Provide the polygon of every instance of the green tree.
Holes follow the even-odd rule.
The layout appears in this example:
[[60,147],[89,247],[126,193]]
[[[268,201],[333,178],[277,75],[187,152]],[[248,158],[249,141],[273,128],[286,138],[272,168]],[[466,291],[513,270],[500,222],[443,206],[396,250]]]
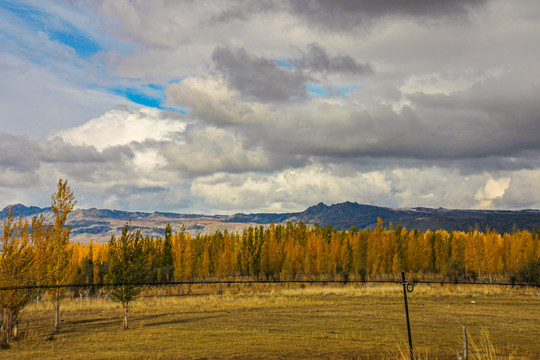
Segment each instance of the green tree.
[[353,266],[353,250],[349,241],[347,240],[346,239],[341,249],[341,250],[342,277],[345,282],[348,281],[349,277],[352,272]]
[[[75,204],[74,196],[66,181],[59,179],[57,186],[57,192],[51,196],[52,202],[51,208],[54,214],[54,224],[52,225],[49,240],[50,256],[48,266],[48,279],[49,284],[58,286],[65,285],[70,276],[71,268],[70,264],[71,252],[71,245],[69,239],[71,228],[70,226],[66,226],[67,216],[72,211]],[[55,322],[54,329],[56,333],[59,330],[60,304],[60,298],[64,290],[62,287],[53,288],[48,291],[53,300],[55,308]]]
[[168,282],[173,280],[174,276],[173,258],[172,245],[172,228],[170,224],[167,224],[165,230],[164,239],[162,248],[161,259],[161,277],[160,281]]
[[124,329],[128,329],[128,311],[129,303],[134,300],[141,290],[141,285],[146,279],[148,275],[147,261],[144,250],[143,243],[143,238],[140,229],[132,230],[127,222],[122,230],[121,238],[117,239],[113,234],[110,238],[108,251],[109,271],[107,278],[108,283],[112,285],[109,289],[109,294],[113,300],[121,303],[124,311]]

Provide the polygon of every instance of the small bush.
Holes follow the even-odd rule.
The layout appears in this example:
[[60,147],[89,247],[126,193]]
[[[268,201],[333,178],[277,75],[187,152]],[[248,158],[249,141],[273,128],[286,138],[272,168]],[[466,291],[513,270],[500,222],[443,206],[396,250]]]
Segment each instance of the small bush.
[[520,268],[517,272],[516,277],[519,282],[532,285],[540,285],[540,259],[532,261],[525,265]]
[[476,282],[477,275],[474,271],[468,270],[462,265],[460,261],[453,261],[450,262],[444,275],[444,279],[456,284],[460,282]]
[[367,277],[367,269],[362,267],[358,271],[358,275],[361,281],[366,281]]

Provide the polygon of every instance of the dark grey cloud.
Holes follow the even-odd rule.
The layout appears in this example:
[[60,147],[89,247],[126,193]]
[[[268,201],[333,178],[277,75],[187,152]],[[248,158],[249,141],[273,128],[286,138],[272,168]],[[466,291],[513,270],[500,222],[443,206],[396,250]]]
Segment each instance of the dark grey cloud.
[[302,51],[301,56],[288,59],[294,69],[279,67],[275,60],[257,56],[250,54],[243,48],[234,49],[222,47],[215,48],[212,55],[215,69],[225,77],[231,88],[237,89],[245,100],[256,100],[262,102],[284,102],[307,99],[306,82],[318,82],[317,76],[333,74],[348,75],[362,75],[374,73],[373,67],[369,62],[361,63],[349,55],[330,55],[323,47],[316,43],[312,43],[307,46],[306,52]]
[[26,136],[19,136],[1,133],[0,134],[0,167],[6,169],[11,169],[17,171],[27,171],[39,167],[39,161],[35,156],[35,143]]
[[418,0],[391,0],[387,1],[371,0],[293,0],[286,1],[271,0],[265,0],[256,2],[246,1],[239,1],[224,10],[211,16],[207,23],[220,23],[236,21],[246,21],[251,17],[263,14],[288,13],[302,18],[315,27],[338,31],[346,31],[358,26],[370,26],[378,19],[389,16],[413,18],[421,21],[438,20],[467,20],[473,10],[483,7],[490,0],[450,0],[442,1],[436,0],[432,1]]
[[499,156],[495,155],[483,157],[462,159],[446,159],[434,161],[433,165],[450,168],[455,168],[459,169],[461,173],[465,175],[488,171],[493,172],[510,172],[524,170],[532,170],[540,168],[540,151],[523,151],[510,156]]
[[216,69],[222,73],[232,87],[239,91],[242,96],[246,99],[255,99],[262,102],[282,102],[297,99],[302,99],[307,97],[307,92],[305,86],[307,79],[301,72],[291,70],[278,66],[276,61],[248,54],[245,49],[241,48],[237,49],[231,49],[222,47],[218,47],[213,51],[212,58]]
[[360,25],[369,25],[376,19],[387,16],[409,17],[422,19],[467,18],[471,9],[483,6],[488,0],[459,0],[437,1],[413,0],[392,0],[388,1],[372,0],[359,0],[355,1],[343,0],[291,0],[289,3],[291,12],[304,18],[315,26],[329,29],[345,31]]
[[42,165],[47,164],[52,164],[57,167],[64,169],[66,173],[72,175],[77,178],[87,178],[98,169],[103,167],[107,164],[116,164],[111,167],[117,167],[133,157],[133,153],[129,148],[120,146],[112,147],[99,153],[93,146],[85,146],[73,145],[65,142],[60,138],[32,140],[25,136],[12,135],[0,133],[0,171],[12,171],[21,174],[31,174],[39,170]]
[[36,152],[36,158],[40,159],[41,161],[55,163],[103,163],[133,157],[133,153],[129,148],[120,146],[110,148],[102,152],[97,151],[95,147],[82,145],[74,145],[67,143],[60,137],[53,137],[55,138],[36,141],[34,148]]
[[449,95],[437,94],[430,95],[421,93],[406,96],[415,106],[415,114],[426,120],[426,127],[430,129],[432,135],[441,150],[442,157],[451,158],[455,157],[468,158],[492,156],[511,156],[528,151],[540,151],[540,104],[537,100],[540,95],[540,85],[511,85],[506,77],[482,82],[473,86],[469,91],[457,92]]
[[252,1],[246,0],[248,1],[240,1],[215,14],[212,14],[207,22],[211,24],[220,23],[226,23],[232,21],[246,21],[252,14],[269,13],[275,13],[279,6],[272,0],[264,0]]
[[130,152],[120,148],[112,149],[106,152],[99,152],[93,147],[72,145],[65,142],[60,138],[33,140],[24,135],[15,135],[0,133],[0,167],[7,168],[23,172],[37,170],[42,162],[49,163],[102,163],[116,159],[126,155],[130,157]]
[[305,70],[313,72],[324,73],[351,74],[370,74],[374,72],[373,66],[369,63],[361,63],[349,55],[342,55],[330,56],[323,47],[316,43],[312,43],[307,46],[307,51],[302,53],[302,57],[290,59],[291,63],[301,70]]
[[[506,126],[488,118],[490,114],[472,112],[468,114],[460,111],[446,114],[436,114],[441,122],[436,124],[428,124],[426,118],[420,115],[420,112],[433,114],[427,109],[415,111],[409,110],[402,114],[393,114],[389,111],[381,114],[375,113],[384,109],[374,109],[373,113],[352,112],[349,117],[336,121],[325,123],[312,119],[306,119],[310,125],[294,128],[282,123],[276,128],[269,126],[265,129],[272,150],[308,155],[327,156],[334,159],[340,158],[372,157],[397,159],[410,158],[435,161],[458,159],[481,159],[487,157],[506,157],[519,156],[524,150],[535,151],[540,150],[538,139],[540,135],[539,127],[530,127],[528,134],[523,134],[518,125],[511,131],[500,131],[500,127]],[[520,167],[528,163],[521,161],[509,161],[505,164]],[[484,163],[487,167],[500,167],[494,160]],[[459,118],[460,115],[470,116],[466,119]]]

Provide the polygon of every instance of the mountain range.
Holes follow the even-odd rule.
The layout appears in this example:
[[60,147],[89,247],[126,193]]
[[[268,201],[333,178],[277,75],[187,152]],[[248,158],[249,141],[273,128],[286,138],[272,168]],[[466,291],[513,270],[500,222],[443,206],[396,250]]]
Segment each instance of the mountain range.
[[[464,210],[437,208],[416,208],[398,209],[361,204],[354,202],[343,202],[330,206],[320,203],[301,212],[289,213],[263,213],[223,215],[185,214],[162,212],[134,212],[105,209],[75,209],[68,215],[68,225],[72,227],[71,240],[85,243],[92,239],[97,242],[104,242],[110,239],[111,234],[118,235],[126,222],[131,221],[132,226],[139,227],[146,236],[162,236],[167,223],[171,224],[175,232],[183,226],[192,235],[213,233],[218,230],[231,232],[240,231],[249,226],[269,225],[272,221],[278,225],[289,221],[297,223],[301,221],[307,225],[332,226],[338,229],[348,229],[353,226],[359,229],[367,228],[374,229],[377,225],[377,218],[381,218],[386,227],[391,221],[395,226],[399,222],[408,229],[430,230],[465,231],[472,229],[483,231],[489,228],[501,233],[515,231],[540,229],[540,210]],[[14,215],[29,218],[42,214],[48,222],[53,222],[53,214],[50,208],[42,208],[17,204],[12,206]],[[11,206],[7,206],[0,213],[0,219],[5,218]]]

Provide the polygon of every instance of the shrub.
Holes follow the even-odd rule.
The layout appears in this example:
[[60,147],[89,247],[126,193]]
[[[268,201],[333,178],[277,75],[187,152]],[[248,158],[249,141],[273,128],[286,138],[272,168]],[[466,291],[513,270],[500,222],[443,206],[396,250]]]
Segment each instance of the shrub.
[[535,260],[534,260],[523,266],[517,271],[516,277],[519,282],[532,285],[540,285],[540,258]]
[[476,282],[477,275],[474,271],[468,270],[464,267],[460,261],[454,261],[450,262],[444,275],[444,280],[448,279],[451,283],[468,282]]

